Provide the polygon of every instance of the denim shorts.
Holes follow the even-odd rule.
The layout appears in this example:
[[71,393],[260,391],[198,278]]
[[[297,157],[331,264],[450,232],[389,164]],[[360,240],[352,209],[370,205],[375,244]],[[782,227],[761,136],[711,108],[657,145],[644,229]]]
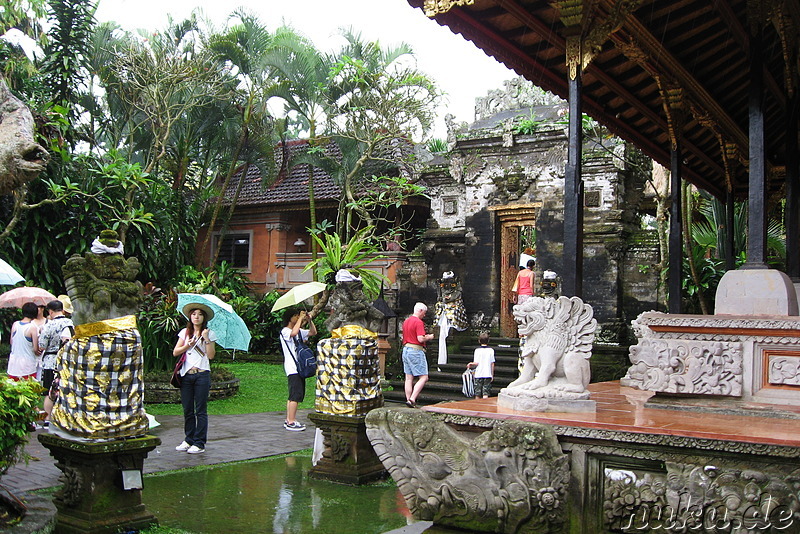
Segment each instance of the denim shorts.
[[402,357],[403,363],[404,373],[416,376],[428,375],[428,368],[426,356],[426,352],[420,348],[409,346],[408,345],[403,347]]

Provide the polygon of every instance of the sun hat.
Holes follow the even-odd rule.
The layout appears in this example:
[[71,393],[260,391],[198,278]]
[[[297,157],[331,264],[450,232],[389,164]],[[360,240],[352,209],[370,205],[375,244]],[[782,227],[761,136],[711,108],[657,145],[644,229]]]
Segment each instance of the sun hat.
[[210,321],[215,315],[213,309],[203,303],[192,302],[185,305],[182,310],[182,314],[189,320],[191,311],[195,309],[199,309],[203,311],[205,315],[206,322]]
[[58,295],[57,299],[62,303],[63,307],[63,311],[66,313],[72,314],[74,311],[71,301],[70,297],[64,294],[60,294],[62,295]]

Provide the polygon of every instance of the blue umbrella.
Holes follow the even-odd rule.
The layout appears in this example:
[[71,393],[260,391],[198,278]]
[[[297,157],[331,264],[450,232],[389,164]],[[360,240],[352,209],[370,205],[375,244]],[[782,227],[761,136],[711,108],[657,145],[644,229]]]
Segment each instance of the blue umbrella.
[[19,282],[25,279],[12,267],[8,263],[1,259],[0,260],[0,285],[14,285]]
[[180,293],[178,297],[178,308],[187,319],[192,304],[200,305],[211,310],[213,317],[208,323],[210,328],[217,336],[217,344],[224,348],[248,351],[251,335],[243,319],[235,312],[231,306],[214,295],[204,294]]

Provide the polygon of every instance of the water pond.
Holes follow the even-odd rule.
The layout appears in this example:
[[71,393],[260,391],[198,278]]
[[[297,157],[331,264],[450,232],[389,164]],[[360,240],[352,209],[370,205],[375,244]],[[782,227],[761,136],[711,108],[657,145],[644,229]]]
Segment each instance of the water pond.
[[144,482],[143,500],[149,511],[157,517],[161,525],[182,529],[195,533],[288,533],[321,532],[359,534],[385,533],[414,523],[403,498],[392,480],[367,486],[353,487],[312,479],[306,475],[311,467],[310,456],[293,455],[256,461],[149,475]]

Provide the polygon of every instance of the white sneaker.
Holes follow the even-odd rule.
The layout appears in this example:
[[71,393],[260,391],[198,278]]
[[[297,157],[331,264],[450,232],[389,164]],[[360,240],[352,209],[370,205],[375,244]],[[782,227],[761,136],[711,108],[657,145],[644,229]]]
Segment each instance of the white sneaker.
[[184,440],[181,444],[176,447],[175,448],[176,451],[184,452],[189,450],[191,446],[186,442]]
[[195,446],[197,445],[192,445],[187,451],[188,454],[195,454],[204,453],[206,449]]

